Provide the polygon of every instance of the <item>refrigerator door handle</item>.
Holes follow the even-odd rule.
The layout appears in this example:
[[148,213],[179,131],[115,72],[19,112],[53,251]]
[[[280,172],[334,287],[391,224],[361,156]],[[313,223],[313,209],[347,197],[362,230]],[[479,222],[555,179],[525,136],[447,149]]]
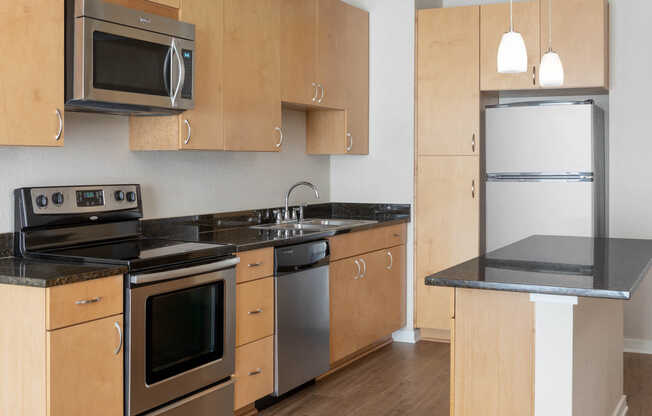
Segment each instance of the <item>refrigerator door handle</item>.
[[528,172],[524,173],[486,173],[486,182],[546,182],[550,181],[565,182],[594,182],[594,175],[590,172],[545,172]]

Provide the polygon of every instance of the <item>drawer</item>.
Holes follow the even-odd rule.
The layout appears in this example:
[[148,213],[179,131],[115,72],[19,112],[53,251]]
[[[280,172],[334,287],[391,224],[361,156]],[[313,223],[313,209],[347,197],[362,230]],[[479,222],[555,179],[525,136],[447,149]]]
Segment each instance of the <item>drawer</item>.
[[274,281],[272,277],[236,285],[236,345],[238,346],[246,344],[274,334],[274,308],[275,304],[274,295]]
[[239,409],[273,392],[274,386],[274,375],[273,354],[274,348],[273,335],[250,344],[236,348],[235,361],[235,389],[234,410]]
[[123,313],[123,275],[47,288],[46,293],[46,330],[52,330]]
[[273,275],[274,257],[273,247],[268,248],[237,253],[241,261],[236,270],[236,282],[241,283],[266,277]]
[[181,3],[180,5],[181,0],[148,0],[149,2],[159,4],[165,6],[179,9],[181,5]]
[[379,250],[404,244],[406,239],[406,224],[399,224],[392,226],[384,227],[338,235],[330,239],[331,261],[333,261]]

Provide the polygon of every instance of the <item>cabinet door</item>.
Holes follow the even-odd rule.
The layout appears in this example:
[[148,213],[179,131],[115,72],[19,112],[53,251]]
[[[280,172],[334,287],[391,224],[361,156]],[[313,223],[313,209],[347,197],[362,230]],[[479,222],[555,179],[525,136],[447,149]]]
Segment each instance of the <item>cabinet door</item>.
[[539,0],[531,1],[514,3],[513,10],[514,31],[520,32],[524,39],[528,56],[528,72],[520,74],[501,74],[497,72],[497,58],[498,48],[503,34],[509,30],[509,4],[505,3],[485,5],[481,6],[481,90],[486,91],[538,89],[538,70],[540,59]]
[[359,331],[364,325],[364,319],[362,308],[362,295],[363,281],[360,277],[362,271],[358,257],[332,262],[329,271],[330,290],[331,352],[331,363],[338,361],[353,353],[363,346],[366,336]]
[[365,285],[369,285],[368,292],[372,295],[367,304],[374,305],[370,309],[370,327],[374,329],[371,338],[368,343],[372,343],[390,335],[404,326],[405,322],[405,245],[382,250],[370,254],[365,257],[369,263],[367,273],[363,279]]
[[318,83],[324,88],[320,93],[318,104],[325,107],[344,109],[346,102],[346,79],[347,75],[346,64],[343,60],[346,53],[345,35],[347,31],[346,6],[339,0],[318,0],[318,31],[317,35],[318,47]]
[[236,348],[235,359],[235,375],[234,410],[237,410],[273,392],[274,388],[274,337],[271,336],[252,343]]
[[433,156],[422,156],[417,159],[416,237],[416,266],[417,310],[416,317],[417,327],[449,331],[451,289],[427,286],[424,281],[427,276],[477,256],[480,250],[479,233],[479,158],[471,156],[441,157]]
[[345,41],[345,54],[342,58],[346,66],[345,86],[347,117],[347,139],[345,143],[345,152],[351,154],[369,154],[369,12],[349,5],[344,5],[346,22],[346,29],[344,33]]
[[280,74],[280,0],[224,0],[224,79],[223,83],[224,129],[225,150],[234,151],[268,151],[272,152],[280,150],[281,109]]
[[122,346],[123,314],[53,331],[47,332],[48,355],[47,360],[48,416],[96,415],[101,416],[123,415],[123,351]]
[[608,4],[606,0],[541,0],[541,55],[545,54],[549,46],[549,2],[552,1],[552,47],[561,57],[564,67],[565,77],[564,88],[609,88],[609,21]]
[[222,18],[222,0],[184,0],[180,13],[181,20],[195,24],[196,30],[196,38],[195,99],[195,105],[193,109],[185,112],[179,117],[179,145],[180,149],[207,150],[219,150],[224,149],[222,113],[222,37],[223,33]]
[[64,0],[54,0],[45,2],[36,0],[20,0],[18,1],[4,1],[0,9],[0,23],[3,29],[3,35],[0,39],[0,48],[4,57],[0,62],[0,128],[0,145],[43,146],[63,146],[64,75]]
[[417,53],[417,70],[418,78],[417,97],[418,155],[471,155],[479,153],[479,119],[480,115],[479,88],[479,34],[480,28],[479,7],[466,7],[423,10],[418,12]]
[[317,79],[317,0],[281,0],[281,87],[282,101],[290,103],[310,105],[314,105],[317,97],[316,83]]

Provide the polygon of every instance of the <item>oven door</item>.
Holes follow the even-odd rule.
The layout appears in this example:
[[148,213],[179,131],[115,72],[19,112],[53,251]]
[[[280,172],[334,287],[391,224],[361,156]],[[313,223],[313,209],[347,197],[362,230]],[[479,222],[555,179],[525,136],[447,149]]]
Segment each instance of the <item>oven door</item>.
[[136,415],[228,378],[234,373],[235,335],[235,266],[240,259],[235,258],[185,269],[130,276],[130,282],[147,282],[129,289],[127,300],[128,325],[127,332],[127,366],[126,382],[128,415]]
[[75,52],[74,67],[73,96],[72,105],[75,101],[101,103],[108,105],[150,107],[179,111],[193,108],[194,42],[157,33],[84,17],[75,20],[75,35],[74,44]]

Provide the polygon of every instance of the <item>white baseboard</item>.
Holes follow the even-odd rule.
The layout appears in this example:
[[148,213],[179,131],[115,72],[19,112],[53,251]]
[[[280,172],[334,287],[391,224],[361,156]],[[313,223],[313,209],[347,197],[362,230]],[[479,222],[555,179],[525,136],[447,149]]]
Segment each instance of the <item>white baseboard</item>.
[[652,354],[652,340],[634,339],[629,338],[625,338],[624,343],[624,350],[625,352],[645,354]]
[[624,416],[626,415],[628,411],[628,407],[625,394],[623,395],[620,400],[617,406],[612,414],[612,416]]
[[392,336],[394,342],[409,343],[413,344],[418,342],[420,339],[419,329],[404,328],[400,330],[393,333]]

